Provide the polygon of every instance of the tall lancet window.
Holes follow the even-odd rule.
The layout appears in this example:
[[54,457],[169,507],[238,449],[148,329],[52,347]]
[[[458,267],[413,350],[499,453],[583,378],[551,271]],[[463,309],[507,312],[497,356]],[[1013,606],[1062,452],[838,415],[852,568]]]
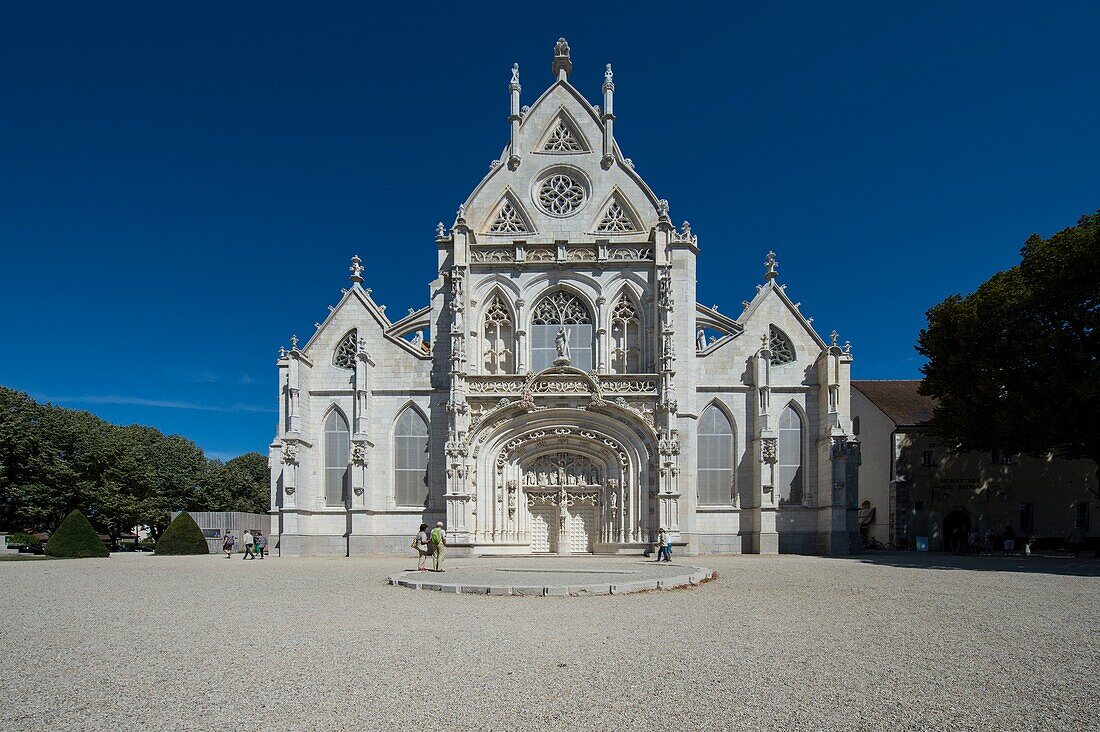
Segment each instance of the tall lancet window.
[[611,368],[614,373],[639,373],[641,369],[641,353],[640,322],[636,311],[630,299],[624,294],[619,299],[612,310],[611,319]]
[[514,373],[515,368],[514,349],[514,328],[510,312],[499,295],[498,295],[493,297],[486,309],[482,328],[484,365],[485,372],[490,374],[507,373]]
[[793,406],[788,405],[781,414],[778,433],[778,490],[781,503],[802,503],[804,496],[804,482],[802,438],[802,419]]
[[556,291],[544,297],[534,308],[531,332],[531,368],[536,371],[550,367],[558,357],[556,338],[559,330],[565,329],[571,366],[587,371],[593,369],[593,326],[590,312],[577,296],[565,291]]
[[341,413],[333,409],[325,420],[324,429],[324,471],[325,501],[327,506],[344,506],[347,499],[350,483],[350,434],[348,424]]
[[398,506],[426,506],[428,497],[428,463],[429,453],[428,426],[418,411],[408,406],[398,417],[395,427],[394,443],[395,499]]
[[698,442],[698,497],[699,505],[708,506],[727,506],[733,504],[734,464],[734,438],[732,425],[722,410],[713,404],[704,411],[699,423]]

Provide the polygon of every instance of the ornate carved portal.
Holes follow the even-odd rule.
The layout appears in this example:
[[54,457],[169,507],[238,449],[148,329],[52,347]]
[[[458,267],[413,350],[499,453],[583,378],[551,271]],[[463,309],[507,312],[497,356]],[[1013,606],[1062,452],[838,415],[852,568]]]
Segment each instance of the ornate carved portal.
[[533,552],[565,554],[592,552],[595,543],[608,540],[610,525],[614,523],[614,517],[602,510],[612,501],[605,497],[605,487],[602,482],[604,471],[593,461],[587,457],[566,452],[557,452],[532,459],[521,467],[526,503],[531,519],[531,547]]
[[569,428],[551,428],[520,435],[503,444],[504,450],[491,460],[494,478],[486,488],[495,507],[491,515],[479,516],[474,540],[487,545],[510,546],[521,552],[565,554],[598,552],[598,546],[640,541],[640,498],[630,493],[635,481],[628,477],[633,473],[617,442],[588,432]]

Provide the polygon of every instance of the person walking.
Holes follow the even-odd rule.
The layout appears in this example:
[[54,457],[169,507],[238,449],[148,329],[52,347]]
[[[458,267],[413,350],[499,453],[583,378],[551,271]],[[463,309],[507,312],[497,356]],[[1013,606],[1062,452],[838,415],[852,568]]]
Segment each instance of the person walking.
[[226,558],[230,560],[236,541],[236,537],[231,532],[226,531],[223,536],[222,550],[225,554]]
[[983,536],[982,548],[983,552],[986,556],[992,556],[994,544],[994,536],[991,529],[988,527]]
[[246,530],[242,537],[244,549],[244,555],[243,559],[255,559],[254,548],[254,538],[252,534],[249,530]]
[[256,555],[259,559],[263,559],[266,553],[266,549],[268,542],[267,536],[262,535],[262,531],[257,530],[254,541],[255,545]]
[[661,527],[658,534],[658,554],[657,561],[671,562],[671,543],[668,533],[665,528]]
[[418,564],[417,571],[426,571],[426,560],[430,553],[429,544],[428,525],[423,522],[420,526],[417,534],[412,541],[412,546],[418,555]]
[[1074,558],[1079,558],[1082,549],[1087,540],[1087,531],[1079,524],[1068,534],[1066,542],[1067,547],[1073,554]]
[[436,526],[431,530],[429,539],[433,557],[433,563],[434,571],[439,572],[443,572],[443,567],[446,544],[446,534],[443,522],[437,522]]
[[1015,541],[1016,535],[1014,530],[1011,525],[1006,525],[1003,534],[1003,549],[1006,554],[1011,553],[1015,550]]

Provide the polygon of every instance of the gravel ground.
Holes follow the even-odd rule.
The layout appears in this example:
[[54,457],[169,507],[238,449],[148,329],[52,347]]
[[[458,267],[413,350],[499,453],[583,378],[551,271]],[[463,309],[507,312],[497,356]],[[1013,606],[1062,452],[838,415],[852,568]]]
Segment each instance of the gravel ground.
[[240,560],[115,555],[111,559],[0,563],[0,730],[226,729],[311,730],[592,730],[867,729],[1100,729],[1100,564],[1095,560],[926,557],[899,555],[868,561],[805,557],[703,557],[697,561],[719,571],[719,579],[696,588],[629,595],[573,598],[495,597],[416,592],[383,584],[388,575],[410,566],[408,558]]

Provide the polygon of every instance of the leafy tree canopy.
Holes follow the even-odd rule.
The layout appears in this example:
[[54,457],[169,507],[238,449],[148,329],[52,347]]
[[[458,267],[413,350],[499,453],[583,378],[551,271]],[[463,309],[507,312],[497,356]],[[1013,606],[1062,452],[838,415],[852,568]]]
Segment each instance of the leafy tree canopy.
[[190,440],[141,425],[119,426],[108,423],[90,413],[38,403],[22,393],[0,386],[0,529],[51,531],[74,509],[80,509],[96,530],[115,538],[140,525],[149,526],[155,538],[168,526],[172,512],[185,510],[265,512],[268,504],[268,478],[266,457],[252,452],[224,463],[206,459],[201,449]]
[[1088,458],[1100,462],[1100,329],[1100,210],[1048,238],[1032,235],[1023,245],[1020,265],[996,274],[970,295],[950,297],[927,312],[928,326],[920,332],[917,350],[927,358],[921,392],[938,400],[929,430],[945,442],[966,450],[1004,450],[1039,456],[1051,453],[1068,458]]

